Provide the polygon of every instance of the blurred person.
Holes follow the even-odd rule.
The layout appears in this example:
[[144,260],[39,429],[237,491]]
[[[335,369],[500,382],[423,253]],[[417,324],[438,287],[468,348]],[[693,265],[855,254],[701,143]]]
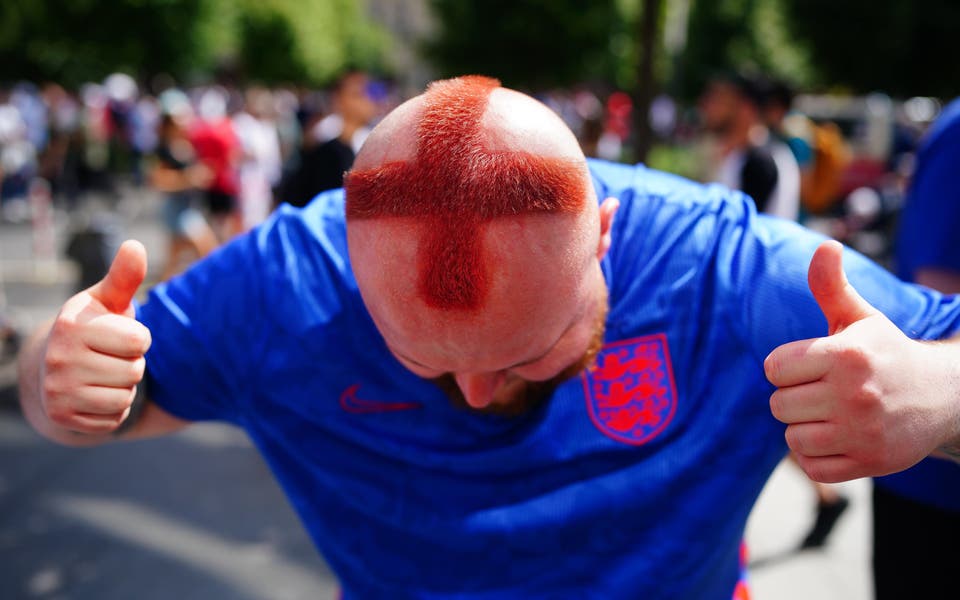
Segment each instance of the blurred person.
[[849,147],[836,123],[828,121],[817,123],[807,116],[792,109],[794,93],[787,83],[775,80],[771,81],[765,95],[764,116],[768,128],[784,142],[792,151],[800,169],[800,198],[803,211],[800,220],[804,221],[807,215],[824,216],[838,206],[843,173],[850,161],[851,155]]
[[136,185],[143,185],[145,176],[144,167],[144,158],[148,157],[154,153],[159,142],[159,133],[162,114],[158,100],[151,95],[143,94],[137,100],[130,113],[130,143],[133,150],[134,162],[133,166]]
[[139,165],[141,156],[135,143],[137,132],[137,104],[140,94],[139,86],[132,76],[118,72],[110,75],[104,80],[103,87],[107,97],[106,121],[109,149],[109,167],[113,175],[132,175],[136,181],[140,180]]
[[8,221],[23,222],[30,218],[30,209],[28,201],[29,186],[37,172],[37,153],[36,148],[31,140],[29,128],[21,110],[10,93],[2,89],[0,93],[0,217]]
[[93,191],[111,193],[114,189],[114,182],[109,168],[110,156],[110,133],[109,98],[103,86],[95,83],[86,83],[81,88],[80,95],[82,106],[80,120],[81,126],[76,139],[76,197],[69,203],[76,206],[77,200],[87,193]]
[[70,194],[73,183],[69,153],[71,148],[71,142],[80,124],[80,110],[76,99],[61,86],[54,83],[44,84],[41,95],[48,114],[49,130],[49,139],[45,149],[41,155],[38,169],[40,177],[51,183],[53,194],[58,197]]
[[167,280],[181,270],[185,262],[204,257],[217,247],[218,239],[199,207],[201,190],[206,189],[212,178],[212,172],[200,162],[189,138],[189,128],[191,116],[185,100],[179,104],[173,103],[172,112],[165,112],[161,118],[158,143],[155,153],[155,161],[149,176],[151,186],[164,194],[163,219],[169,234],[168,252],[161,275],[161,280]]
[[[952,569],[956,562],[955,542],[960,536],[960,465],[931,457],[903,472],[875,479],[873,491],[873,573],[876,600],[944,597],[955,585]],[[897,274],[903,280],[917,283],[948,294],[960,294],[960,103],[960,98],[949,104],[928,131],[918,151],[915,170],[901,215],[895,253]]]
[[813,155],[810,136],[812,128],[794,128],[788,127],[787,118],[795,114],[792,109],[794,97],[794,91],[786,82],[774,79],[768,79],[763,84],[761,109],[763,122],[771,134],[790,148],[802,174],[809,168],[813,160]]
[[5,364],[14,359],[20,350],[21,340],[20,332],[14,324],[13,319],[9,313],[2,275],[0,272],[0,365]]
[[28,341],[20,363],[20,399],[28,419],[43,435],[65,444],[87,445],[172,432],[195,420],[223,420],[244,428],[263,454],[343,586],[343,597],[478,597],[743,598],[740,543],[748,515],[765,481],[790,444],[807,472],[819,480],[836,481],[905,469],[938,448],[960,451],[960,400],[955,386],[960,340],[931,344],[909,339],[948,339],[960,329],[960,300],[899,282],[867,259],[794,224],[759,214],[743,194],[632,166],[585,159],[572,132],[546,107],[485,77],[439,81],[379,122],[340,189],[321,195],[306,208],[280,207],[268,221],[154,290],[144,304],[131,302],[147,270],[145,249],[134,241],[122,246],[106,279],[73,298]]
[[234,130],[240,142],[242,152],[239,169],[239,195],[243,229],[248,230],[266,219],[273,206],[273,189],[279,183],[282,171],[281,151],[279,133],[273,117],[273,97],[266,88],[252,87],[245,93],[244,107],[232,117]]
[[242,154],[241,143],[227,114],[227,100],[226,91],[213,87],[199,92],[198,113],[190,132],[190,141],[197,155],[197,159],[212,173],[212,177],[203,191],[207,211],[218,239],[223,242],[242,231],[242,218],[238,204],[239,186],[239,165]]
[[303,206],[320,192],[342,186],[344,173],[352,166],[355,155],[369,133],[368,126],[376,115],[377,107],[369,93],[370,77],[363,71],[348,71],[339,77],[331,92],[331,102],[332,112],[314,125],[311,131],[315,144],[303,150],[298,168],[285,188],[283,201],[296,206]]
[[713,174],[708,178],[734,189],[740,189],[754,200],[759,211],[790,220],[797,220],[799,216],[800,175],[797,163],[789,149],[771,135],[761,117],[761,111],[764,101],[763,91],[759,79],[741,74],[731,74],[715,77],[710,81],[701,97],[698,105],[704,128],[716,138],[716,144]]
[[297,150],[303,142],[303,135],[302,128],[298,115],[300,108],[298,96],[291,89],[281,89],[273,90],[273,112],[280,142],[282,164],[286,164],[297,154]]

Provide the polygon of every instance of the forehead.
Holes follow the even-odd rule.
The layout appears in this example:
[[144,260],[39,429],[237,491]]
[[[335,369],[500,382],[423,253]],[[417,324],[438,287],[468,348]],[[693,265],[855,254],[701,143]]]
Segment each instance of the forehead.
[[[470,365],[475,368],[520,362],[528,358],[530,348],[542,349],[544,344],[556,340],[578,315],[589,292],[584,280],[589,261],[579,250],[584,244],[574,242],[577,227],[566,228],[567,236],[545,235],[548,230],[555,231],[557,224],[547,221],[559,219],[575,220],[572,216],[526,215],[494,222],[483,235],[484,251],[498,267],[497,277],[492,281],[489,297],[482,310],[477,312],[444,311],[431,307],[418,296],[416,273],[409,270],[410,261],[416,261],[416,244],[404,242],[416,236],[417,222],[396,220],[373,227],[361,222],[352,234],[357,255],[374,254],[384,258],[357,273],[357,277],[365,304],[388,344],[402,353],[428,365]],[[522,251],[524,260],[516,260]]]
[[[503,91],[509,100],[492,100],[492,94],[501,90],[497,81],[477,76],[433,84],[426,95],[420,112],[411,112],[411,105],[402,106],[401,120],[386,123],[387,134],[378,135],[373,148],[360,154],[379,154],[378,161],[365,160],[346,176],[347,214],[352,230],[359,221],[415,220],[420,223],[415,261],[419,275],[418,295],[436,309],[479,311],[488,297],[490,284],[500,266],[483,249],[480,236],[494,221],[532,213],[557,214],[583,212],[588,200],[585,165],[580,154],[575,157],[556,158],[556,147],[566,147],[562,140],[555,140],[557,131],[573,136],[548,109],[536,110],[534,119],[519,119],[513,111],[504,111],[501,105],[535,101],[516,93]],[[417,132],[412,155],[403,160],[389,160],[392,151],[382,141],[397,134],[409,144],[410,128]],[[532,135],[536,132],[554,132],[554,136]],[[553,156],[544,156],[548,149],[555,151]],[[357,265],[368,269],[366,261]]]

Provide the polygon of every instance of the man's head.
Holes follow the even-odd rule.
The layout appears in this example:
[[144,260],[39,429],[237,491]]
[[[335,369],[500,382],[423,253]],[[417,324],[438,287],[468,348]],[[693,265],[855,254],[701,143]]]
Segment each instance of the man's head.
[[376,115],[377,107],[368,90],[370,82],[368,75],[364,72],[350,70],[341,75],[334,84],[331,90],[332,107],[334,112],[340,115],[351,129],[365,126],[373,120]]
[[707,131],[722,136],[747,129],[758,122],[761,106],[763,102],[763,93],[759,79],[738,73],[730,73],[716,76],[710,80],[699,100],[698,106],[703,125]]
[[599,209],[578,141],[553,112],[527,96],[500,87],[493,79],[469,77],[435,83],[423,94],[400,106],[377,126],[358,155],[353,169],[346,177],[348,232],[351,260],[366,306],[394,355],[415,374],[432,379],[450,374],[472,408],[511,404],[521,397],[525,382],[551,380],[582,360],[601,333],[606,296],[598,259],[606,252],[616,202],[610,199]]

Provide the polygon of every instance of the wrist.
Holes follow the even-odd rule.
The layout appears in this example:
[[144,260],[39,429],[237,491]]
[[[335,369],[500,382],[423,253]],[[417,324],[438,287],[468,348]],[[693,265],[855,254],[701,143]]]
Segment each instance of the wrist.
[[945,391],[947,395],[947,407],[945,413],[945,423],[946,429],[945,440],[937,448],[937,453],[960,463],[960,342],[956,337],[939,346],[948,349],[945,366],[948,377],[945,383]]

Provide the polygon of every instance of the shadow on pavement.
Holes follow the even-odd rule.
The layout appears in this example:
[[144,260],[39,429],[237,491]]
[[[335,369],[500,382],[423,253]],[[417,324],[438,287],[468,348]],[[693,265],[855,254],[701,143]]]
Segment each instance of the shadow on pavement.
[[6,383],[0,386],[0,556],[0,579],[3,583],[2,598],[127,600],[131,599],[268,599],[335,598],[337,581],[320,558],[259,455],[241,431],[221,425],[194,425],[177,436],[84,449],[62,448],[39,437],[20,416],[14,386]]

